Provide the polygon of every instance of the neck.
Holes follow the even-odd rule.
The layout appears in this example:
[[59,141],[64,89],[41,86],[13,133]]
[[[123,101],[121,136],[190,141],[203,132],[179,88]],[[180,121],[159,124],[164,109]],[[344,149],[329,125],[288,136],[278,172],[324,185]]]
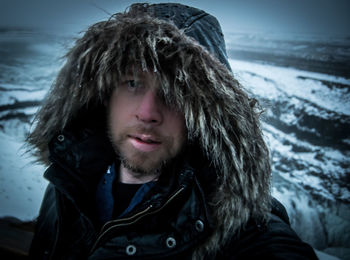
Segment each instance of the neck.
[[132,184],[141,184],[153,181],[157,181],[160,174],[159,172],[156,172],[148,174],[144,174],[136,172],[124,167],[121,163],[120,165],[119,172],[119,180],[121,183]]

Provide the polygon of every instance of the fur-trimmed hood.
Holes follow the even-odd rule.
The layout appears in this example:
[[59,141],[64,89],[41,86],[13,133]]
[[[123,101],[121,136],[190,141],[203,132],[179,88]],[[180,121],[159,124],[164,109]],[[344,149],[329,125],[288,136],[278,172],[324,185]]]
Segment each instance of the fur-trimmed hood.
[[268,150],[262,136],[259,124],[259,113],[255,100],[249,98],[231,72],[226,56],[225,46],[220,27],[215,18],[200,10],[177,4],[159,4],[153,5],[135,4],[127,12],[114,15],[108,21],[100,22],[90,27],[84,35],[67,54],[67,59],[36,117],[33,130],[28,137],[29,144],[40,161],[48,163],[48,145],[51,139],[78,119],[81,126],[86,126],[84,120],[94,121],[95,119],[82,114],[88,111],[103,111],[104,104],[114,90],[121,75],[134,68],[155,71],[162,83],[162,93],[168,105],[175,107],[183,113],[185,118],[189,141],[197,143],[202,152],[216,173],[217,189],[209,199],[209,205],[215,225],[214,235],[195,253],[200,255],[206,252],[214,252],[222,246],[230,235],[238,231],[252,217],[266,220],[269,209],[270,193],[270,168]]

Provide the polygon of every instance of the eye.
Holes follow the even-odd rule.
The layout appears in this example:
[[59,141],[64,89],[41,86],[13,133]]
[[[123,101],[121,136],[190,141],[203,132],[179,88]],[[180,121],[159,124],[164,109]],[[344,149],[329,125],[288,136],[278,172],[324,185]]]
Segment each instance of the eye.
[[135,92],[141,89],[142,85],[142,83],[134,79],[128,79],[124,81],[123,80],[122,86],[124,86],[127,90],[131,92]]
[[138,87],[138,83],[134,80],[128,80],[124,83],[126,83],[128,88],[130,89],[134,89]]

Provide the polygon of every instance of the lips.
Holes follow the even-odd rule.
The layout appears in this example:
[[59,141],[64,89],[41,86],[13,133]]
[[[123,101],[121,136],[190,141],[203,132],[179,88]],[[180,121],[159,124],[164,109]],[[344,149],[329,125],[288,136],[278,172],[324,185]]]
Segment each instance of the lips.
[[150,144],[154,143],[155,144],[159,144],[161,143],[159,139],[158,138],[153,136],[154,135],[142,134],[135,134],[133,135],[129,135],[130,138],[133,138],[140,141],[141,142],[150,143]]
[[143,134],[137,134],[133,135],[130,135],[128,136],[131,143],[135,148],[144,152],[148,152],[153,151],[159,148],[161,144],[161,142],[158,138],[151,135]]

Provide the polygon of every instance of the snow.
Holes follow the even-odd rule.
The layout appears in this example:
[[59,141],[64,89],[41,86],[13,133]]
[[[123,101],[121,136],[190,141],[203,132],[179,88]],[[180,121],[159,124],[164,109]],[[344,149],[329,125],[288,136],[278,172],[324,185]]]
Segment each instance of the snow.
[[292,227],[301,238],[322,251],[317,252],[320,259],[334,259],[329,255],[324,253],[334,254],[345,258],[349,256],[350,238],[350,194],[347,180],[350,167],[350,151],[346,148],[341,149],[336,144],[349,145],[349,140],[346,130],[349,124],[350,106],[350,79],[340,77],[262,63],[230,59],[230,63],[234,75],[248,92],[259,100],[265,110],[263,117],[266,121],[262,124],[264,135],[271,152],[273,183],[272,195],[282,202],[286,208],[290,218]]
[[[273,168],[280,161],[282,154],[284,158],[289,158],[289,160],[293,160],[301,164],[306,163],[301,171],[296,169],[281,176],[292,183],[297,183],[301,184],[306,183],[320,194],[329,199],[334,200],[334,195],[321,184],[324,182],[324,177],[310,175],[309,172],[318,172],[322,171],[322,175],[328,176],[330,179],[335,180],[343,175],[343,168],[339,167],[338,161],[349,161],[349,159],[344,155],[332,149],[326,148],[322,149],[323,156],[326,160],[322,161],[315,158],[315,155],[319,149],[319,147],[301,141],[297,139],[292,135],[288,135],[264,123],[265,136],[269,144],[270,149],[273,149],[278,155],[277,157],[272,154]],[[310,152],[304,152],[296,153],[292,151],[292,143],[296,143],[300,146],[305,146]],[[342,189],[335,183],[333,183],[334,191],[338,189],[338,191],[341,195],[343,199],[350,200],[349,192],[340,192],[339,189]],[[287,139],[289,144],[285,144]]]
[[38,214],[44,191],[48,182],[41,177],[45,169],[43,166],[33,164],[32,162],[33,158],[28,157],[21,148],[23,145],[23,141],[0,132],[0,145],[1,149],[0,160],[0,206],[1,204],[0,216],[13,216],[23,220],[30,220],[35,218]]
[[286,95],[290,98],[297,97],[298,99],[305,100],[312,102],[323,108],[345,115],[350,115],[350,91],[346,89],[331,89],[322,83],[321,80],[350,85],[350,80],[330,75],[312,72],[304,71],[292,68],[284,68],[266,64],[254,63],[243,61],[230,59],[229,61],[236,77],[243,82],[243,86],[255,94],[271,98],[276,99],[281,95]]
[[22,91],[11,91],[11,96],[1,96],[0,99],[0,106],[2,105],[13,104],[20,101],[31,101],[42,100],[45,95],[47,92],[47,90],[43,90],[34,92]]

